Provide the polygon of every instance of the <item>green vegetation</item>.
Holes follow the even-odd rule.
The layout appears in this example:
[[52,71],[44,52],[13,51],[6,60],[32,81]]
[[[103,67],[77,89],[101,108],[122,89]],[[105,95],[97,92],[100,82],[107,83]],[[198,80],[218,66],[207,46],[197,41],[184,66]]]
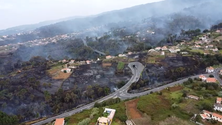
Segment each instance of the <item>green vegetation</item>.
[[191,52],[204,54],[204,51],[201,49],[193,49],[191,50],[189,51]]
[[18,120],[19,121],[17,117],[17,116],[12,115],[11,117],[11,115],[7,115],[6,113],[0,111],[0,125],[14,125],[18,124]]
[[123,62],[118,62],[117,69],[118,70],[123,70],[125,63]]
[[[112,108],[117,110],[116,114],[115,112],[114,120],[112,124],[118,125],[122,125],[127,119],[127,118],[126,114],[125,109],[126,111],[124,102],[119,102],[119,103],[112,105],[112,104],[108,106],[103,107],[95,108],[88,110],[86,110],[82,112],[66,118],[67,124],[68,125],[82,125],[83,123],[87,123],[89,124],[84,124],[85,125],[92,124],[94,125],[97,121],[98,117],[104,116],[104,112],[103,114],[104,108],[108,107],[106,108]],[[93,116],[92,118],[92,114],[94,114]],[[90,118],[87,118],[88,117]]]

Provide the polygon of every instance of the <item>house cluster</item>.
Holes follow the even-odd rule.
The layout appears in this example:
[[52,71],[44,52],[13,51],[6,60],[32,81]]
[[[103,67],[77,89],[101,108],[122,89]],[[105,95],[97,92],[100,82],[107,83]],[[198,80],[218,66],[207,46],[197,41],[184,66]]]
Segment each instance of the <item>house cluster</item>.
[[217,52],[218,50],[218,48],[211,44],[210,45],[211,41],[208,37],[207,35],[204,35],[198,38],[200,39],[194,43],[196,44],[192,47],[195,48],[200,49],[201,48],[205,50],[210,50],[214,52]]
[[96,125],[111,125],[112,122],[116,111],[117,110],[113,109],[106,108],[105,107],[104,114],[107,113],[108,114],[107,117],[99,117],[97,120],[97,121]]
[[[180,50],[178,46],[172,46],[166,47],[168,46],[165,46],[161,47],[157,47],[153,50],[157,51],[161,51],[164,52],[165,51],[169,51],[171,53],[175,53],[180,52]],[[162,56],[162,53],[161,54]]]
[[203,113],[200,114],[201,118],[205,120],[212,120],[210,119],[215,120],[221,122],[222,122],[222,115],[221,115],[217,113],[210,112],[206,110],[203,110]]
[[96,63],[96,62],[92,60],[81,61],[69,60],[71,61],[65,59],[58,61],[61,62],[65,64],[63,69],[61,71],[65,73],[70,73],[75,69],[78,67],[74,66],[73,65],[73,64],[82,65],[88,65],[92,63],[92,62],[95,63]]
[[[204,75],[200,75],[199,78],[200,79],[205,82],[208,83],[216,83],[217,81],[217,79],[215,78],[207,77]],[[207,73],[212,73],[216,70],[214,68],[210,66],[211,67],[207,67],[206,70]],[[222,74],[222,71],[219,72]]]
[[[202,118],[202,119],[207,120],[212,120],[210,119],[215,120],[221,122],[222,122],[222,115],[217,113],[211,112],[204,110],[203,111],[200,115]],[[222,112],[222,106],[221,101],[222,103],[222,98],[221,97],[217,97],[216,102],[214,105],[214,110],[217,111]]]
[[118,54],[118,56],[112,56],[110,55],[106,56],[106,59],[112,59],[118,57],[128,57],[126,56],[131,55],[135,52],[129,52],[126,54]]

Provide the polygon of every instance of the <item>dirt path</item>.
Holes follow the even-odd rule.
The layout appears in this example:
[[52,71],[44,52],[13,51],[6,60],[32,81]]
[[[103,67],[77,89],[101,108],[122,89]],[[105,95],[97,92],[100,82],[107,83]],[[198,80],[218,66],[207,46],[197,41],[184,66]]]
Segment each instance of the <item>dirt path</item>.
[[133,100],[125,102],[127,115],[128,117],[128,119],[135,119],[142,118],[142,114],[138,111],[137,106],[137,102],[138,104],[139,99],[134,99],[136,100]]

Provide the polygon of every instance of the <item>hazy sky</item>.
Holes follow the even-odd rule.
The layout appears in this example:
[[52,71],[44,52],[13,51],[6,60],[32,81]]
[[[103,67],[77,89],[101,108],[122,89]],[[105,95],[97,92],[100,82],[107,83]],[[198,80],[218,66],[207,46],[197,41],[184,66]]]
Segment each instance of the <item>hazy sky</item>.
[[49,20],[53,20],[58,19],[74,16],[84,16],[96,14],[107,11],[113,10],[120,9],[133,6],[136,5],[153,2],[159,1],[161,0],[0,0],[0,15],[1,19],[0,24],[0,29],[3,29],[15,26],[26,24],[31,24]]

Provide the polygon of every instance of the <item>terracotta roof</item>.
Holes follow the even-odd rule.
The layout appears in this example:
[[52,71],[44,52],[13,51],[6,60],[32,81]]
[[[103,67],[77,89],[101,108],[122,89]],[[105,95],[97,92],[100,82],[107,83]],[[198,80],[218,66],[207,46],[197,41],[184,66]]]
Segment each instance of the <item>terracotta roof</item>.
[[200,75],[199,78],[207,78],[203,75]]
[[203,110],[203,113],[210,114],[211,114],[211,112],[206,110]]
[[222,100],[222,98],[218,97],[217,98],[217,102],[221,102]]
[[206,69],[213,70],[215,69],[211,66],[210,67],[206,67],[208,68]]
[[206,81],[210,83],[216,83],[217,80],[214,78],[207,78],[207,80]]
[[201,117],[205,119],[208,118],[205,114],[200,114]]
[[64,121],[64,118],[59,118],[58,120],[57,118],[54,125],[63,125]]
[[218,118],[222,119],[222,115],[215,113],[212,114],[212,115]]

